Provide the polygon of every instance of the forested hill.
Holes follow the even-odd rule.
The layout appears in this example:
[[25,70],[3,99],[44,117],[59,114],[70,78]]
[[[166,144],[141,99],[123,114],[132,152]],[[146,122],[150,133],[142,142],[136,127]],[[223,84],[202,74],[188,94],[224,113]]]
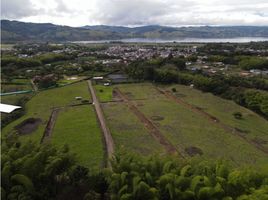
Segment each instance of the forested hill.
[[98,26],[87,26],[75,28],[73,27],[56,25],[48,23],[44,23],[40,24],[36,23],[27,23],[15,21],[1,20],[1,36],[2,42],[10,42],[31,41],[38,42],[55,41],[59,42],[70,41],[93,40],[111,39],[134,38],[151,38],[174,39],[182,37],[207,38],[221,38],[244,37],[268,37],[268,26],[230,26],[212,27],[208,26],[196,27],[174,27],[156,26],[158,25],[137,27],[132,28],[119,26],[106,26],[102,25]]

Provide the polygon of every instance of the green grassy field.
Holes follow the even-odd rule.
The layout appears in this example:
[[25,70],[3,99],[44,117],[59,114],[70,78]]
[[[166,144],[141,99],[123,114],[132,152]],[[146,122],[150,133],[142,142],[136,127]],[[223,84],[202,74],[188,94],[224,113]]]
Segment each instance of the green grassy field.
[[[165,155],[165,151],[162,146],[150,134],[143,123],[129,109],[124,102],[106,102],[113,100],[113,90],[116,86],[128,97],[147,118],[151,120],[167,140],[175,146],[178,150],[190,155],[199,152],[204,159],[222,159],[227,160],[235,166],[254,166],[260,168],[267,166],[268,162],[267,154],[261,151],[251,144],[240,137],[229,132],[210,120],[200,113],[195,112],[183,104],[179,104],[168,98],[157,90],[155,86],[149,83],[143,83],[139,84],[125,84],[109,86],[94,85],[98,97],[102,103],[102,106],[107,123],[111,131],[115,144],[116,151],[125,151],[132,152],[146,156],[152,154],[161,154]],[[85,165],[99,167],[103,157],[103,152],[100,131],[98,127],[95,114],[89,105],[69,108],[64,108],[59,114],[51,140],[56,146],[61,146],[67,143],[72,151],[77,154],[80,162]],[[230,101],[225,100],[208,93],[204,93],[186,86],[178,85],[172,85],[170,86],[158,86],[165,90],[170,91],[174,86],[177,90],[174,95],[186,102],[217,118],[220,122],[241,132],[250,141],[255,141],[268,149],[268,125],[267,121],[253,112]],[[51,113],[51,109],[55,107],[62,107],[73,104],[82,102],[75,100],[75,96],[81,96],[85,99],[91,100],[86,82],[82,82],[64,87],[43,91],[34,96],[26,105],[26,115],[8,125],[2,130],[2,134],[6,134],[12,131],[14,127],[30,117],[42,119],[41,123],[37,129],[30,134],[20,137],[22,141],[30,139],[39,143],[48,120]],[[243,116],[242,120],[235,119],[233,115],[234,112],[241,112]],[[83,140],[83,138],[88,138],[88,140]]]
[[91,99],[86,82],[81,82],[76,84],[75,84],[64,87],[46,90],[38,93],[29,101],[25,104],[26,111],[25,115],[9,124],[2,130],[2,134],[7,134],[10,132],[14,131],[14,127],[19,124],[25,120],[29,118],[38,118],[42,120],[42,122],[35,131],[29,134],[20,137],[22,141],[30,139],[36,142],[39,142],[41,138],[50,115],[52,110],[52,108],[65,106],[81,102],[74,99],[77,96],[81,96],[85,99]]
[[160,144],[154,140],[152,136],[148,133],[146,129],[143,125],[137,118],[135,115],[128,110],[127,106],[122,103],[107,103],[101,104],[109,127],[113,138],[115,143],[116,150],[121,151],[134,152],[142,155],[159,154],[163,153],[165,151]]
[[98,84],[100,85],[94,85],[94,86],[96,93],[97,96],[100,102],[105,102],[114,100],[113,99],[112,92],[114,87],[112,86],[105,86]]
[[[208,120],[201,115],[192,111],[184,106],[176,103],[168,99],[157,91],[151,84],[133,84],[131,85],[122,85],[118,86],[124,93],[128,95],[130,99],[134,100],[139,98],[143,98],[146,100],[139,101],[139,108],[149,119],[156,116],[162,118],[162,120],[154,121],[154,124],[157,125],[162,134],[175,146],[180,149],[185,150],[189,148],[195,147],[199,149],[203,152],[203,158],[210,159],[220,158],[230,160],[235,165],[255,165],[262,166],[268,163],[268,159],[267,155],[260,151],[237,136],[232,135]],[[255,132],[255,136],[262,138],[264,131],[267,132],[268,128],[262,124],[262,130]],[[243,109],[249,112],[251,112],[233,103],[234,111]],[[257,124],[267,123],[257,116],[256,115]],[[196,93],[196,99],[199,99],[200,94]],[[228,115],[229,120],[234,117],[232,115]],[[214,109],[220,107],[218,103]],[[251,121],[252,127],[254,122]],[[221,99],[217,99],[219,102]]]
[[[262,144],[268,148],[268,124],[267,120],[266,120],[255,113],[247,109],[236,104],[232,101],[223,99],[215,96],[209,93],[204,93],[195,89],[192,89],[186,86],[178,85],[167,88],[169,90],[174,87],[177,89],[176,95],[180,98],[189,103],[195,106],[200,108],[206,112],[218,118],[222,122],[242,131],[244,135],[250,139],[250,140],[263,141]],[[243,115],[242,119],[236,119],[233,115],[234,112],[239,112]]]
[[126,84],[118,85],[118,86],[122,92],[128,96],[128,98],[135,100],[136,99],[148,99],[163,98],[163,96],[159,94],[159,92],[153,88],[151,84],[149,83],[142,83],[140,84]]
[[1,103],[8,104],[16,105],[19,101],[21,99],[25,97],[29,97],[33,95],[30,93],[28,94],[18,94],[5,96],[1,96]]
[[101,131],[100,131],[93,107],[89,105],[85,105],[83,106],[79,106],[67,108],[60,111],[58,116],[56,122],[51,138],[51,143],[58,147],[62,147],[63,145],[67,144],[72,152],[76,154],[78,160],[81,165],[88,167],[91,169],[98,169],[103,163],[104,153],[102,141]]
[[1,93],[4,93],[13,92],[27,90],[32,90],[32,89],[31,85],[18,85],[6,84],[2,84],[1,87]]

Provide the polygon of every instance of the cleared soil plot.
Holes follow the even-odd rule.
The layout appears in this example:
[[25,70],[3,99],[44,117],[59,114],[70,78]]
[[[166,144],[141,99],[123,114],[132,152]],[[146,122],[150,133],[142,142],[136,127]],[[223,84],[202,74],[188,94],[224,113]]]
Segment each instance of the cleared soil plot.
[[98,124],[93,107],[89,105],[82,105],[84,106],[71,107],[63,109],[59,112],[50,140],[53,145],[60,147],[64,146],[66,143],[69,147],[71,152],[75,153],[79,162],[84,166],[92,168],[96,170],[102,166],[104,157],[104,153],[101,132],[99,128]]
[[20,138],[22,141],[30,139],[31,140],[39,143],[41,139],[48,121],[50,115],[53,108],[57,107],[61,107],[81,102],[74,99],[77,96],[81,96],[85,99],[91,99],[86,82],[81,82],[79,83],[63,87],[42,91],[38,93],[26,103],[25,107],[26,109],[26,113],[25,115],[9,124],[2,130],[2,134],[7,134],[16,130],[13,128],[25,120],[29,118],[41,118],[42,122],[35,131],[30,134],[25,134]]
[[15,128],[18,132],[19,135],[29,134],[35,131],[38,127],[41,122],[42,122],[41,119],[37,118],[29,118],[25,120],[16,126],[15,127]]
[[[268,124],[267,120],[266,120],[255,113],[247,109],[236,104],[232,101],[222,99],[213,95],[209,93],[204,93],[195,89],[190,88],[186,86],[179,85],[175,85],[166,89],[170,91],[174,87],[178,90],[174,95],[180,98],[184,101],[202,110],[211,115],[216,117],[219,121],[232,127],[239,133],[241,134],[257,145],[259,144],[268,149]],[[242,115],[242,119],[236,119],[233,115],[234,112],[240,112]]]
[[124,103],[106,103],[102,105],[105,116],[113,138],[115,143],[116,151],[121,151],[134,152],[145,156],[155,154],[162,154],[166,152],[161,145],[149,134],[144,126],[132,112],[128,108]]
[[[147,119],[153,116],[161,116],[163,120],[154,121],[154,124],[156,124],[161,132],[174,146],[182,146],[189,156],[193,155],[192,150],[199,150],[193,152],[196,154],[202,154],[202,157],[209,159],[228,159],[236,165],[240,165],[249,164],[261,166],[268,163],[268,159],[267,155],[257,149],[253,146],[243,141],[238,137],[231,135],[215,125],[214,125],[201,115],[198,114],[190,110],[186,107],[178,104],[168,99],[163,94],[158,94],[159,98],[157,98],[136,102],[136,104],[143,104],[138,108],[146,115]],[[149,93],[148,89],[143,90],[142,83],[138,91],[138,96],[151,96],[146,93]],[[135,90],[132,90],[132,87],[128,87],[126,90],[136,96]],[[151,89],[154,94],[156,89],[151,84],[151,87],[146,87]],[[121,85],[119,87],[121,91]],[[146,94],[141,94],[143,92]]]

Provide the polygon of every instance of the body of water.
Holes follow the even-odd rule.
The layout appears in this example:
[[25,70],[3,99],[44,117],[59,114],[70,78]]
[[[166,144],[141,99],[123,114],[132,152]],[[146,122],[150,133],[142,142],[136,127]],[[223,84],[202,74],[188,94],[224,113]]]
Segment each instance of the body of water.
[[80,43],[84,44],[91,43],[107,43],[114,42],[119,41],[117,42],[132,43],[171,43],[175,42],[180,43],[228,43],[226,42],[233,43],[246,43],[251,42],[268,41],[268,37],[239,37],[235,38],[181,38],[169,40],[163,39],[142,38],[131,38],[127,39],[111,40],[98,40],[92,41],[94,40],[88,41],[75,41],[72,43]]

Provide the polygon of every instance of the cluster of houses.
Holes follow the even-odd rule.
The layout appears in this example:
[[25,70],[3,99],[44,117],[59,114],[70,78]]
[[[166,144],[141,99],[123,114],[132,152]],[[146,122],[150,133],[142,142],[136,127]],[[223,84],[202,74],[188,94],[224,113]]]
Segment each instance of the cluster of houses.
[[114,57],[119,59],[105,60],[103,60],[103,64],[111,62],[121,62],[126,63],[140,59],[144,60],[151,59],[157,57],[167,58],[171,53],[174,57],[181,56],[186,56],[191,52],[196,50],[196,48],[188,48],[184,50],[178,50],[177,48],[173,47],[166,47],[156,46],[142,47],[138,45],[134,46],[127,46],[115,45],[117,46],[112,46],[104,50],[99,51],[97,52],[93,52],[99,55],[104,55],[108,57]]

